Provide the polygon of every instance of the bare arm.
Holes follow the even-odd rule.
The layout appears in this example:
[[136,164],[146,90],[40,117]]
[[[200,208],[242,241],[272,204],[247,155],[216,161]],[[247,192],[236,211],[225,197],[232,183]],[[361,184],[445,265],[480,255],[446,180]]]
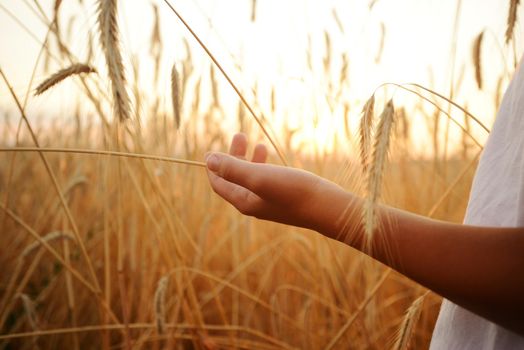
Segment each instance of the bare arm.
[[[467,309],[518,333],[524,336],[524,228],[501,228],[479,227],[447,223],[423,217],[384,206],[379,209],[379,228],[372,243],[372,257],[378,260]],[[364,235],[360,219],[362,200],[333,183],[305,171],[268,164],[264,164],[267,152],[264,146],[257,146],[252,163],[244,160],[247,142],[244,135],[236,135],[231,146],[231,156],[224,154],[211,154],[207,159],[209,180],[214,190],[244,214],[267,220],[313,229],[331,238],[338,239],[358,249],[362,249]],[[352,233],[346,236],[343,232]]]

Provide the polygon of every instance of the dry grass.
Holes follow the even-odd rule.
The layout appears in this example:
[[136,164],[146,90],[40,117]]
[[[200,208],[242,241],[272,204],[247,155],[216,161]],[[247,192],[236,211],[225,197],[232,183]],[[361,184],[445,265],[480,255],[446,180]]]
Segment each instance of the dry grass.
[[[87,103],[79,102],[75,123],[33,125],[13,89],[9,89],[23,123],[19,129],[5,122],[4,133],[17,141],[15,147],[4,138],[0,145],[0,235],[3,250],[0,261],[4,273],[0,274],[0,348],[79,348],[296,349],[342,348],[379,349],[389,347],[395,335],[400,335],[395,348],[427,348],[441,298],[430,293],[420,297],[420,287],[392,271],[372,264],[365,256],[311,232],[243,217],[211,193],[201,159],[208,149],[225,150],[232,130],[221,129],[226,111],[220,80],[223,74],[239,96],[237,125],[243,130],[269,139],[275,149],[272,159],[314,171],[367,198],[366,213],[352,213],[366,224],[368,238],[380,228],[373,211],[382,199],[393,206],[445,220],[461,221],[479,149],[475,142],[464,142],[463,157],[423,159],[411,155],[410,123],[413,111],[393,107],[393,100],[382,101],[380,91],[363,104],[360,130],[351,130],[350,118],[355,107],[343,98],[349,75],[350,56],[343,56],[337,67],[335,42],[324,32],[326,52],[319,61],[318,71],[340,71],[340,77],[328,83],[333,109],[343,105],[347,138],[360,137],[360,146],[337,147],[332,153],[305,154],[292,143],[296,130],[286,129],[282,148],[270,134],[268,121],[255,112],[265,107],[249,103],[216,59],[210,56],[217,69],[201,71],[194,67],[189,46],[185,60],[177,60],[171,71],[171,95],[172,113],[163,108],[161,98],[147,94],[148,87],[142,87],[136,65],[134,81],[126,82],[124,60],[120,47],[116,0],[98,1],[99,34],[110,82],[97,75],[87,83],[80,74],[75,80]],[[71,54],[60,32],[60,1],[57,0],[51,24],[59,52],[45,55],[71,71],[60,71],[45,81],[41,92],[73,74],[71,62],[82,62]],[[445,97],[415,84],[396,85],[420,96],[432,128],[434,110],[452,118],[456,111],[477,122],[468,111],[443,107]],[[153,76],[170,76],[162,65],[159,12],[168,8],[153,6],[155,15],[150,52]],[[272,86],[268,95],[270,112],[279,112],[279,90]],[[119,123],[118,136],[111,128],[105,111],[111,108]],[[136,105],[132,116],[127,84],[131,85]],[[374,107],[386,103],[375,127]],[[257,21],[257,1],[251,1],[251,21]],[[396,139],[394,118],[401,119],[400,141]],[[96,44],[88,43],[87,55],[95,58]],[[474,137],[467,122],[465,128],[459,123],[466,138]],[[184,21],[208,55],[208,48]],[[346,159],[360,155],[361,166]],[[190,118],[181,123],[181,108]],[[118,151],[106,150],[116,144],[122,146]],[[111,85],[111,94],[106,94],[105,85]],[[172,114],[176,128],[169,127]],[[10,81],[0,72],[6,84]]]

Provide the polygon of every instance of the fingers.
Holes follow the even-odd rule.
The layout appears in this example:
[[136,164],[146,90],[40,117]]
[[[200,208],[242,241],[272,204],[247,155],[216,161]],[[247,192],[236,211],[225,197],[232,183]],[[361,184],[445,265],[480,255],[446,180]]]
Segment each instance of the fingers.
[[268,152],[266,146],[262,144],[257,144],[254,150],[253,156],[252,158],[252,162],[259,163],[265,163],[267,159]]
[[[230,186],[235,185],[256,193],[262,189],[257,184],[261,183],[262,178],[265,173],[255,169],[258,163],[265,163],[268,155],[267,149],[265,145],[259,144],[255,147],[252,158],[252,162],[245,162],[248,142],[246,135],[242,133],[236,133],[232,140],[229,151],[230,156],[222,153],[206,153],[206,161],[208,170],[224,180],[229,184],[225,185],[213,177],[216,183],[220,184],[219,190],[221,190],[220,194],[235,193],[235,197],[240,190]],[[210,182],[212,178],[210,175]]]
[[238,159],[223,153],[212,153],[206,158],[206,163],[209,170],[227,181],[241,186],[257,194],[260,189],[260,185],[265,175],[267,175],[267,171],[262,171],[259,167],[268,165],[262,165]]
[[247,144],[248,144],[246,135],[243,133],[238,133],[234,135],[234,136],[231,143],[229,153],[233,156],[240,158],[245,159],[246,154],[247,150]]
[[[233,136],[229,151],[231,155],[241,159],[246,159],[247,148],[248,144],[247,136],[243,133],[238,133]],[[261,163],[265,163],[267,159],[268,152],[266,146],[262,144],[257,144],[255,148],[253,153],[252,162]]]
[[231,204],[242,213],[246,215],[257,215],[258,211],[263,207],[263,200],[259,197],[247,189],[236,184],[230,182],[210,171],[208,171],[208,175],[210,183],[214,191]]

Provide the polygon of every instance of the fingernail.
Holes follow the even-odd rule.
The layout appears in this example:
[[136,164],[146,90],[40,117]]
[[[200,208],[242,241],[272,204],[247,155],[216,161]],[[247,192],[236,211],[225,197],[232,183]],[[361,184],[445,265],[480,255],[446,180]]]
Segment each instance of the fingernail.
[[212,171],[218,171],[220,162],[220,160],[218,156],[214,154],[212,154],[207,157],[206,162],[208,169]]

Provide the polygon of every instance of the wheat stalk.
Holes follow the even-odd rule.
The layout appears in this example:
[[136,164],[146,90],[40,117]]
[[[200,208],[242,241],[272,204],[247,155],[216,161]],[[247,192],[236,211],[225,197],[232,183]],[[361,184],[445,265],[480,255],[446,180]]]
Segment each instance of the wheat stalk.
[[472,54],[473,61],[475,69],[475,76],[478,88],[481,89],[483,84],[482,73],[481,49],[484,35],[484,31],[483,31],[478,34],[478,35],[474,41],[473,45]]
[[264,125],[261,118],[258,117],[251,106],[247,101],[236,85],[229,76],[221,65],[203,42],[184,19],[168,0],[163,0],[165,4],[166,4],[182,23],[195,39],[213,62],[233,89],[240,99],[248,111],[253,117],[277,153],[282,163],[286,166],[288,165],[286,158],[281,150],[277,145],[273,138],[269,133],[267,129]]
[[130,103],[128,94],[125,86],[126,82],[124,68],[121,54],[119,48],[119,37],[117,21],[117,0],[99,0],[98,7],[98,22],[100,34],[100,38],[106,61],[108,72],[112,87],[113,101],[113,108],[120,121],[128,120],[130,114]]
[[360,141],[360,156],[361,164],[365,173],[366,172],[368,167],[371,144],[371,134],[373,126],[374,106],[374,95],[372,95],[367,101],[362,109],[359,129]]
[[375,137],[372,161],[368,170],[367,183],[367,196],[366,201],[363,207],[363,216],[366,241],[365,249],[370,249],[373,236],[376,226],[376,205],[380,196],[383,174],[388,152],[394,118],[394,108],[393,101],[389,100],[381,114]]
[[392,349],[395,350],[407,349],[409,345],[411,338],[417,322],[420,317],[424,300],[428,292],[427,292],[416,299],[411,305],[408,309],[399,329],[397,334],[395,343]]
[[35,91],[35,96],[39,95],[43,93],[55,85],[59,83],[65,79],[73,75],[84,73],[97,73],[96,69],[86,64],[78,63],[70,66],[66,68],[62,69],[57,72],[53,74],[39,85],[38,86]]
[[155,160],[201,167],[206,167],[206,163],[202,162],[161,156],[133,153],[99,150],[82,149],[64,148],[50,148],[28,147],[0,147],[0,152],[27,152],[50,153],[71,153],[80,154],[103,155],[132,158]]
[[154,299],[154,305],[156,325],[157,330],[158,334],[163,334],[165,330],[165,296],[168,284],[168,276],[163,276],[159,281],[155,292]]
[[172,101],[175,124],[176,129],[180,128],[181,116],[181,110],[180,112],[181,106],[180,81],[178,72],[176,68],[176,64],[173,64],[171,74],[171,85]]
[[[431,104],[441,112],[445,114],[450,120],[460,128],[461,124],[456,121],[451,115],[442,108],[434,101],[423,95],[419,92],[415,90],[407,87],[411,86],[418,89],[421,89],[445,101],[458,109],[472,119],[488,134],[490,133],[490,129],[476,117],[468,111],[458,104],[452,100],[433,90],[423,86],[417,83],[407,83],[399,84],[392,82],[386,82],[377,87],[376,91],[380,88],[391,85],[412,93],[416,95],[427,102]],[[476,142],[479,147],[483,147],[480,143]],[[466,132],[465,131],[462,127],[462,131]]]
[[510,3],[508,18],[507,23],[507,27],[505,35],[506,40],[506,44],[510,44],[509,43],[513,38],[514,33],[514,29],[517,17],[517,8],[519,4],[520,0],[511,0]]

